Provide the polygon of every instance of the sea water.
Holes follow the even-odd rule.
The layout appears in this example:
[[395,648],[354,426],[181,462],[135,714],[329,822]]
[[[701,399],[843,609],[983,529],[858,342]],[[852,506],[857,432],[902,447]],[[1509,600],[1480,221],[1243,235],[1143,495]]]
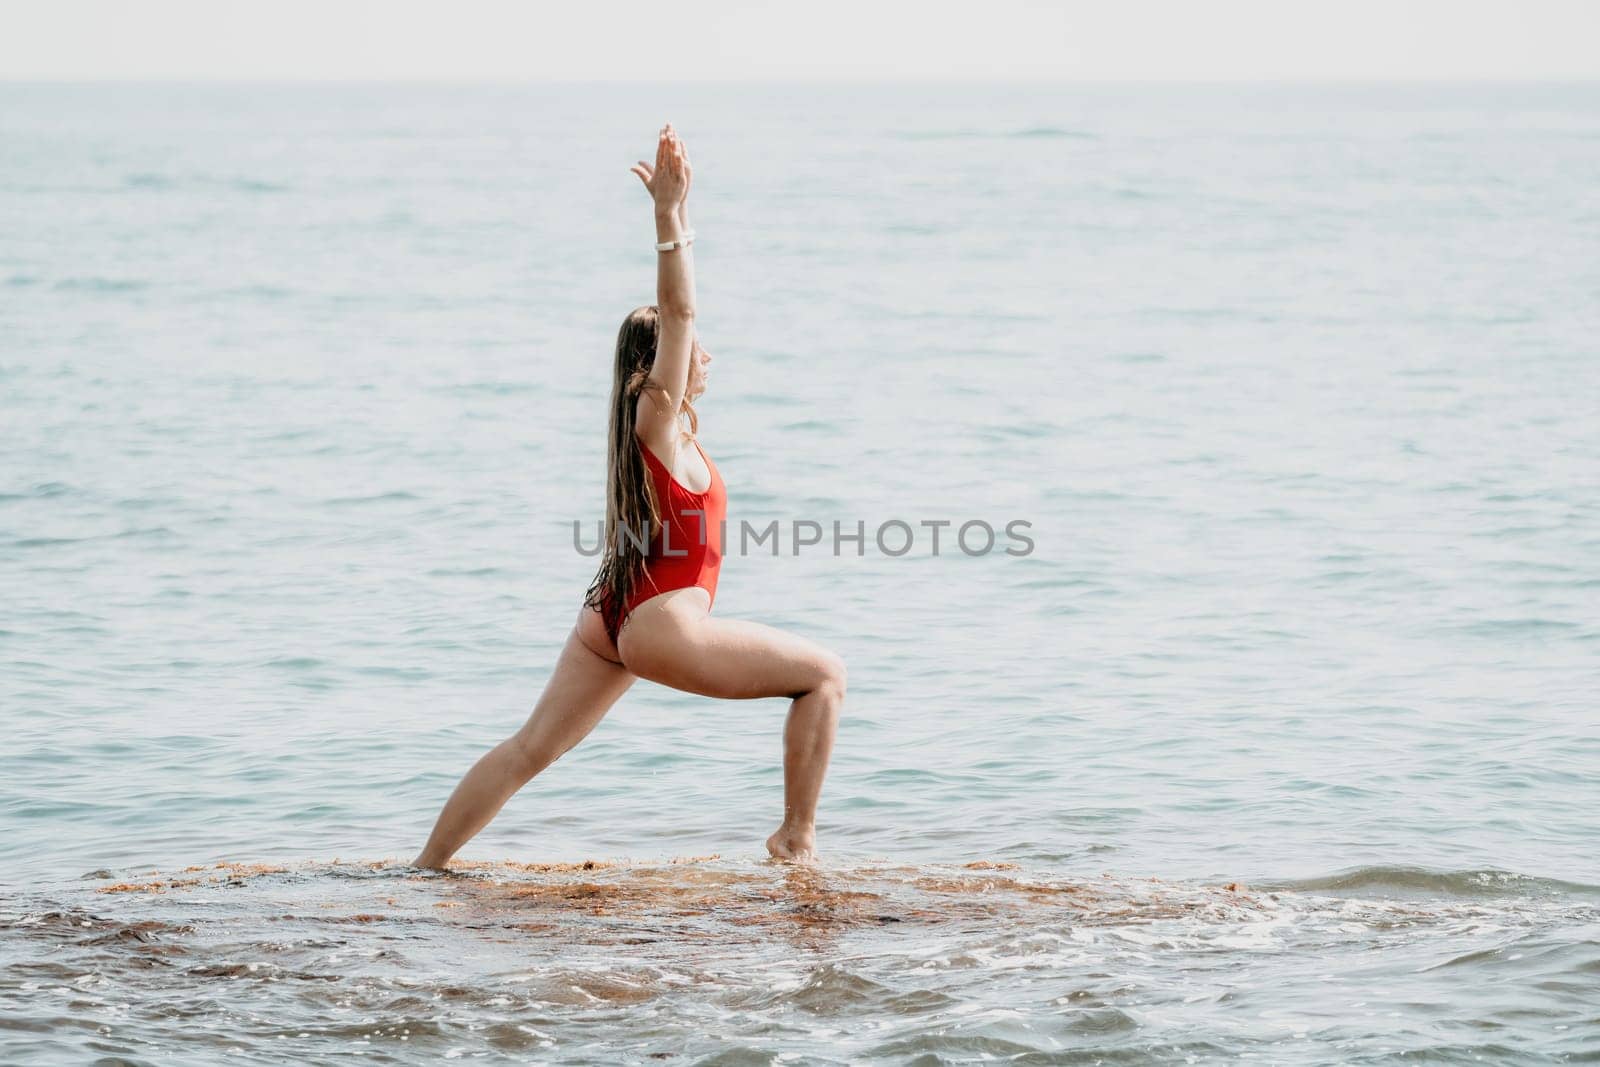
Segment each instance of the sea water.
[[[554,1063],[1545,1063],[1600,1058],[1600,198],[1600,88],[1590,86],[530,86],[3,85],[0,99],[0,1061],[237,1063],[484,1058]],[[782,701],[717,702],[637,682],[588,739],[529,784],[441,877],[406,867],[465,768],[525,720],[573,623],[596,561],[579,550],[603,513],[606,409],[617,326],[655,294],[651,208],[632,166],[668,120],[691,146],[699,337],[714,357],[699,437],[729,484],[730,518],[781,536],[725,559],[714,613],[791,629],[842,654],[851,682],[820,810],[818,870],[767,864],[762,841],[782,818]]]

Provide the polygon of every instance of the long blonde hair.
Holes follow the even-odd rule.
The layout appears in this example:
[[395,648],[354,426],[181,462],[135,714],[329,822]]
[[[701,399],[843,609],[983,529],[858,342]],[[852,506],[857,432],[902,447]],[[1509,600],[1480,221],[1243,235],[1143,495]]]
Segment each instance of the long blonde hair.
[[[648,378],[656,357],[659,334],[659,310],[654,304],[637,308],[626,317],[617,336],[609,414],[606,514],[601,560],[598,572],[586,593],[585,605],[599,609],[613,643],[617,639],[623,607],[645,576],[649,548],[654,544],[661,528],[660,508],[642,451],[645,446],[634,433],[638,397],[645,391],[666,392]],[[698,433],[698,416],[686,397],[679,416],[687,416],[691,433]]]

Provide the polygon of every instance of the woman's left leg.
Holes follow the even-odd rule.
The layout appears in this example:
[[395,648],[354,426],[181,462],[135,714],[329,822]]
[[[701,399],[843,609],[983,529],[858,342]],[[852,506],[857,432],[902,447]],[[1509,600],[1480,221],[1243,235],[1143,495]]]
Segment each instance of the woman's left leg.
[[590,732],[637,678],[622,665],[599,654],[579,636],[583,622],[570,635],[538,703],[523,727],[478,760],[457,786],[442,811],[427,842],[413,864],[420,867],[441,868],[469,840],[488,824],[513,794]]

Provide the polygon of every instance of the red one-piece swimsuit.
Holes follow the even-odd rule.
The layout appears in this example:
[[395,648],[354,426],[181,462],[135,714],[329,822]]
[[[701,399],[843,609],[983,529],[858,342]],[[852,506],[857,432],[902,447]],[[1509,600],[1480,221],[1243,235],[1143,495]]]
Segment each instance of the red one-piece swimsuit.
[[726,516],[726,487],[718,470],[696,440],[695,445],[705,460],[712,479],[704,492],[695,494],[681,484],[637,435],[634,442],[643,455],[652,478],[663,527],[651,541],[643,574],[622,608],[617,630],[637,606],[662,593],[693,586],[704,588],[714,603],[723,552],[724,520]]

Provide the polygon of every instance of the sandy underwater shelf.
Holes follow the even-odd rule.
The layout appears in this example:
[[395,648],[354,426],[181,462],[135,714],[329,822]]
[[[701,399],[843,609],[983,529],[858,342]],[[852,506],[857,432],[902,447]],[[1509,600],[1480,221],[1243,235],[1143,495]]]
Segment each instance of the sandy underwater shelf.
[[1081,923],[1118,924],[1190,917],[1230,921],[1266,905],[1240,884],[1184,885],[1153,878],[1060,880],[1028,876],[1014,863],[979,861],[959,865],[810,867],[778,863],[722,863],[718,854],[645,862],[606,859],[566,863],[457,861],[448,872],[423,871],[397,861],[342,861],[283,864],[233,862],[121,878],[102,870],[94,895],[187,897],[204,904],[293,902],[307,911],[304,920],[371,924],[436,922],[502,926],[508,931],[555,933],[568,929],[590,941],[608,931],[621,936],[634,924],[647,925],[656,937],[686,936],[701,944],[712,933],[731,938],[903,924],[925,925],[1067,919]]

